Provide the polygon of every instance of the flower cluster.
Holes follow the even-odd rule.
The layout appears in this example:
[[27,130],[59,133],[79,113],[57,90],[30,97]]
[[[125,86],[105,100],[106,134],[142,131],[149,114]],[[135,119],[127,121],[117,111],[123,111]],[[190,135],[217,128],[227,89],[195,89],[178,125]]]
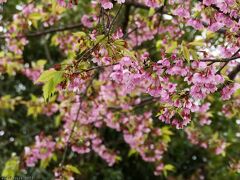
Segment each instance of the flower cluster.
[[[142,159],[155,165],[154,175],[159,175],[165,170],[164,154],[167,150],[172,133],[167,126],[171,125],[177,129],[185,128],[193,119],[199,129],[211,124],[211,109],[213,101],[209,97],[220,90],[222,100],[228,100],[222,109],[226,116],[234,114],[236,109],[240,107],[240,102],[238,98],[232,103],[231,97],[240,87],[239,83],[228,83],[229,79],[224,77],[224,72],[222,68],[237,65],[239,40],[238,35],[240,24],[235,20],[239,18],[239,9],[234,0],[229,0],[225,2],[214,0],[205,0],[201,2],[179,1],[169,0],[166,6],[161,0],[137,0],[137,8],[150,9],[147,17],[137,10],[121,23],[121,27],[116,27],[118,15],[114,16],[114,3],[120,7],[128,5],[129,1],[121,0],[103,0],[93,1],[89,7],[90,11],[84,10],[76,19],[80,25],[48,29],[49,26],[60,24],[65,21],[64,7],[71,7],[78,4],[78,0],[56,0],[62,7],[51,6],[49,2],[40,6],[30,3],[19,13],[13,16],[13,22],[8,25],[3,53],[0,53],[0,72],[11,75],[20,72],[34,82],[40,77],[44,78],[43,93],[50,102],[46,104],[43,99],[32,95],[31,99],[23,102],[28,108],[28,116],[35,116],[42,114],[52,118],[57,113],[59,119],[56,139],[42,135],[36,136],[34,145],[25,149],[25,160],[28,167],[36,166],[38,161],[50,159],[55,151],[60,154],[67,146],[76,154],[85,155],[94,152],[110,166],[115,165],[120,159],[118,150],[105,137],[105,130],[111,130],[121,135],[121,140],[128,145],[131,153],[139,154]],[[51,36],[46,36],[64,61],[54,66],[54,70],[44,77],[43,72],[45,61],[40,60],[35,63],[24,63],[24,49],[30,41],[27,37],[56,32]],[[205,149],[209,148],[217,155],[223,154],[228,144],[223,138],[217,137],[210,138],[193,127],[188,127],[184,130],[190,142]],[[61,168],[55,168],[55,177],[60,178],[62,172],[72,179],[72,174]],[[29,30],[33,31],[40,25],[43,30],[25,35]],[[82,31],[69,32],[79,26]],[[45,56],[49,56],[48,47],[45,47]],[[218,38],[215,33],[220,33],[219,37],[224,36],[225,39]],[[206,8],[211,6],[215,7],[211,11]],[[218,53],[220,58],[215,58],[214,53]],[[78,10],[76,6],[72,11]],[[50,13],[54,10],[57,14]],[[134,2],[130,5],[134,7]],[[170,11],[168,16],[166,11]]]
[[45,160],[53,155],[53,152],[55,148],[55,141],[54,143],[51,139],[51,137],[37,136],[35,138],[35,144],[31,147],[25,147],[25,151],[26,165],[29,167],[34,167],[39,160]]

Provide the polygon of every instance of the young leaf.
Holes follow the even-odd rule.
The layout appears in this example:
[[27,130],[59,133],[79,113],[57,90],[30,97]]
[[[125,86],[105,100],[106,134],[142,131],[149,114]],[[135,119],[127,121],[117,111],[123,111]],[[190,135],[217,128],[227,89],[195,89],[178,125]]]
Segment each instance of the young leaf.
[[55,91],[54,83],[53,79],[51,79],[46,83],[44,84],[43,89],[43,96],[46,101]]
[[37,82],[41,82],[45,83],[43,87],[43,96],[45,100],[48,100],[50,96],[51,97],[54,94],[56,90],[56,86],[63,81],[63,73],[62,71],[48,70],[49,71],[44,71],[41,75],[37,81]]
[[204,44],[203,40],[196,40],[194,41],[189,43],[188,45],[193,46],[203,46]]
[[164,176],[167,176],[167,172],[170,171],[175,171],[175,167],[174,166],[170,164],[166,164],[163,169]]
[[194,60],[198,60],[199,58],[195,50],[191,49],[190,48],[190,52],[192,56],[192,57]]
[[43,83],[48,81],[54,77],[55,76],[60,76],[64,73],[63,72],[54,70],[53,69],[49,69],[51,70],[44,71],[37,80],[36,82],[43,82]]
[[78,169],[78,168],[72,165],[67,165],[65,166],[66,170],[73,172],[77,174],[81,174],[81,173]]
[[41,14],[36,12],[37,13],[32,13],[29,15],[29,19],[35,20],[39,20],[43,17],[42,16]]
[[186,46],[182,45],[182,50],[184,58],[188,61],[189,64],[190,61],[190,54],[188,48]]
[[3,177],[12,178],[10,179],[14,178],[15,175],[19,169],[19,164],[20,162],[18,157],[16,156],[14,156],[10,158],[5,164],[5,166],[2,172],[2,175]]

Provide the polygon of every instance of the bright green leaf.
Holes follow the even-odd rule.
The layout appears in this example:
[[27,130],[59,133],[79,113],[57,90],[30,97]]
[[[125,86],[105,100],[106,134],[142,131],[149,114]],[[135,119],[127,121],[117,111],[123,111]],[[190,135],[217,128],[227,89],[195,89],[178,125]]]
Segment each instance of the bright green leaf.
[[40,20],[42,18],[42,14],[35,12],[33,14],[32,12],[29,16],[29,19],[34,20]]
[[2,172],[2,176],[4,177],[11,178],[9,177],[13,178],[19,169],[19,165],[20,161],[19,162],[19,157],[15,156],[11,157],[5,164],[5,166]]
[[76,167],[72,165],[66,165],[65,168],[69,171],[73,172],[77,174],[81,174],[77,167]]
[[61,71],[57,71],[52,69],[50,70],[44,71],[40,76],[36,82],[43,82],[43,83],[48,81],[54,77],[57,76],[62,76],[63,74],[63,72]]
[[183,45],[182,46],[182,50],[184,58],[189,62],[190,62],[190,53],[187,47]]

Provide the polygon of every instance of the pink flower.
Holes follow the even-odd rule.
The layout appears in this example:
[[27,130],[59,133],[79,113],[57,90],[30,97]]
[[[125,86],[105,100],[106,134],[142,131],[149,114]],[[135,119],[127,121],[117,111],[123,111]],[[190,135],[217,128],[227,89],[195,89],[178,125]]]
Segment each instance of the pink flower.
[[189,19],[187,22],[187,25],[191,26],[195,29],[200,30],[204,28],[203,24],[198,20],[193,19]]
[[123,33],[121,28],[117,29],[117,30],[113,35],[113,39],[116,40],[122,38],[124,34]]
[[49,158],[52,154],[55,148],[55,142],[52,141],[50,137],[36,136],[35,139],[35,143],[31,148],[29,147],[25,147],[25,151],[26,165],[29,167],[34,167],[38,161],[39,160],[43,160]]
[[100,0],[100,2],[101,6],[105,9],[112,9],[113,8],[113,4],[108,0]]
[[181,7],[179,7],[173,11],[173,14],[181,17],[188,18],[190,17],[190,15],[189,11],[186,10],[188,9]]
[[157,166],[154,172],[154,175],[158,176],[161,175],[164,168],[164,164],[162,163],[161,163],[158,165]]
[[66,0],[58,0],[56,1],[60,4],[58,5],[65,7],[70,8],[74,5],[73,4],[70,0],[69,2],[67,1],[66,3]]
[[81,19],[82,24],[86,27],[91,28],[93,27],[93,18],[87,15],[83,15]]
[[203,4],[207,5],[205,6],[210,6],[210,5],[218,3],[217,2],[217,0],[203,0]]
[[231,98],[231,96],[234,92],[240,88],[240,84],[238,83],[233,83],[235,84],[231,84],[223,88],[221,92],[221,97],[223,100],[227,100]]
[[215,150],[215,154],[218,155],[222,154],[226,148],[227,146],[227,145],[225,142],[221,142],[216,148]]
[[216,73],[215,69],[212,66],[207,68],[201,72],[194,73],[191,79],[191,81],[193,84],[190,89],[190,95],[195,99],[201,99],[205,98],[208,94],[215,92],[217,89],[217,85],[218,85],[224,82],[224,78],[220,75],[214,73]]
[[222,28],[224,25],[225,24],[218,22],[216,22],[212,24],[208,27],[209,30],[215,32]]
[[6,3],[8,1],[6,0],[0,0],[0,5],[2,3]]
[[43,113],[50,117],[52,115],[56,112],[58,111],[58,105],[56,104],[46,104],[48,105],[44,106],[43,111]]
[[159,4],[158,0],[145,0],[145,4],[150,7],[156,8],[160,7],[160,2]]

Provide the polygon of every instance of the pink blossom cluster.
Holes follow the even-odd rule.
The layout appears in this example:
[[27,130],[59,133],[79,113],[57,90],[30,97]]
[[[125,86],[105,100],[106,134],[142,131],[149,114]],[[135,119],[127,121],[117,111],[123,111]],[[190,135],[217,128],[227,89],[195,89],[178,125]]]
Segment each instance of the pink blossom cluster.
[[215,149],[215,153],[216,155],[220,155],[220,154],[224,153],[225,150],[227,146],[227,143],[223,141],[220,141]]
[[199,124],[202,126],[206,125],[210,125],[212,121],[211,122],[210,116],[211,118],[211,114],[207,112],[209,109],[211,104],[210,103],[206,103],[204,104],[203,104],[200,106],[199,107],[196,111],[198,115]]
[[[36,143],[31,147],[26,147],[25,151],[26,163],[28,167],[35,166],[38,160],[50,158],[54,150],[63,150],[69,142],[72,151],[79,154],[85,154],[93,151],[106,161],[109,166],[113,166],[118,161],[117,150],[109,147],[101,133],[101,129],[109,128],[122,134],[124,140],[132,150],[136,151],[144,161],[155,163],[155,175],[160,175],[164,168],[163,155],[167,150],[168,143],[163,140],[164,135],[162,128],[156,126],[153,119],[156,115],[154,111],[148,109],[153,105],[158,111],[158,118],[156,123],[164,122],[170,124],[178,129],[183,128],[194,118],[202,126],[211,124],[209,109],[211,104],[207,102],[207,97],[215,92],[224,84],[224,78],[217,71],[218,66],[197,60],[187,62],[179,51],[178,43],[174,50],[170,52],[172,41],[177,42],[184,33],[181,28],[182,23],[192,27],[197,30],[202,30],[205,26],[212,31],[217,31],[226,26],[228,35],[225,41],[230,45],[230,49],[224,44],[217,47],[224,57],[231,57],[238,47],[239,41],[232,38],[239,29],[239,24],[231,18],[238,18],[238,13],[234,6],[234,1],[229,0],[225,2],[214,0],[205,0],[201,3],[195,3],[194,8],[190,8],[189,1],[177,0],[179,1],[169,0],[169,4],[173,7],[171,21],[165,20],[159,25],[159,15],[155,14],[149,17],[142,17],[138,13],[131,15],[127,30],[129,36],[124,36],[124,29],[119,28],[100,43],[96,43],[100,33],[94,28],[99,17],[95,13],[82,15],[81,22],[84,27],[90,29],[90,34],[80,38],[69,32],[59,32],[51,39],[54,45],[58,46],[65,58],[74,59],[72,64],[63,65],[66,67],[64,76],[66,80],[57,86],[58,94],[56,103],[52,103],[41,105],[43,114],[51,117],[54,113],[59,112],[63,125],[60,130],[56,143],[49,137],[36,136]],[[31,3],[19,14],[13,17],[13,23],[9,25],[7,34],[6,43],[7,49],[16,55],[21,55],[28,40],[22,35],[26,30],[30,30],[32,26],[25,20],[31,13],[44,13],[44,8],[35,8]],[[192,144],[206,148],[211,147],[217,155],[223,153],[227,145],[224,141],[217,142],[213,145],[194,129],[186,128],[187,137]],[[146,49],[136,50],[145,42],[155,39],[155,35],[161,35],[159,50],[160,59],[154,59]],[[235,83],[223,87],[221,94],[223,100],[228,100],[239,87],[239,84]],[[25,68],[21,71],[29,78],[34,81],[39,77],[41,70],[32,68]],[[230,116],[233,112],[232,108],[240,108],[240,101],[234,101],[234,105],[227,104],[223,105],[223,112]],[[42,26],[47,27],[57,23],[61,16],[57,15],[49,15]],[[210,15],[200,11],[205,6],[216,5],[223,13],[215,11]],[[141,0],[149,7],[158,8],[162,6],[162,0]],[[76,56],[95,45],[97,48],[91,50],[89,55],[77,63]],[[113,9],[113,2],[109,0],[97,0],[104,9]],[[76,1],[57,0],[61,6],[72,7]],[[211,56],[211,52],[206,54],[205,48],[195,48],[198,54],[203,53],[202,57]],[[141,108],[141,114],[134,113],[136,108]],[[93,70],[97,69],[99,73],[95,79]],[[125,3],[125,0],[116,0],[118,4]],[[196,17],[190,16],[194,13],[199,13]],[[1,67],[6,67],[0,60]],[[93,72],[86,68],[91,67]],[[229,13],[230,17],[225,14]]]
[[52,104],[47,104],[47,105],[43,107],[43,114],[44,114],[49,117],[51,116],[58,111],[59,107],[58,108],[58,104],[54,103],[50,103]]
[[41,70],[37,69],[30,68],[26,68],[23,70],[23,74],[27,77],[34,82],[39,78],[42,72]]
[[6,3],[8,1],[6,0],[0,0],[0,5],[2,3]]
[[34,167],[39,160],[44,160],[51,157],[55,149],[55,145],[56,143],[51,140],[51,137],[37,136],[35,138],[35,144],[31,147],[25,147],[25,153],[26,163],[27,167]]
[[[210,16],[203,13],[201,13],[201,8],[202,10],[201,4],[196,4],[195,7],[195,12],[200,12],[202,17],[202,19],[196,18],[191,17],[191,13],[189,6],[188,1],[181,3],[173,12],[173,14],[178,16],[185,19],[183,21],[187,21],[187,25],[191,26],[196,29],[198,30],[202,30],[205,26],[211,31],[215,32],[226,26],[227,27],[233,32],[237,32],[239,29],[239,23],[237,20],[240,16],[238,13],[239,12],[239,8],[236,9],[236,1],[234,0],[225,1],[209,0],[205,0],[202,2],[203,6],[213,6],[217,8],[219,8],[220,12],[216,11]],[[226,14],[230,14],[227,17]],[[232,19],[235,18],[235,21]]]
[[215,73],[217,72],[216,71],[213,66],[210,66],[208,67],[202,71],[194,73],[191,79],[191,81],[193,84],[193,85],[190,90],[190,94],[191,94],[193,98],[198,99],[204,99],[208,94],[213,93],[216,91],[218,87],[217,86],[222,83],[224,82],[224,78],[220,75]]
[[123,123],[125,124],[123,132],[125,142],[126,142],[130,145],[131,149],[133,149],[137,151],[141,156],[144,161],[156,163],[161,162],[163,153],[166,150],[167,144],[161,141],[161,138],[162,134],[161,129],[155,128],[151,128],[152,124],[151,113],[147,112],[140,116],[136,116],[124,117],[123,119]]
[[221,92],[221,96],[223,100],[227,100],[230,99],[233,93],[240,88],[240,84],[238,83],[234,83],[232,84],[231,84],[227,86],[224,87]]
[[[112,9],[113,7],[113,3],[109,0],[99,0],[99,2],[104,9]],[[118,2],[117,3],[121,4],[126,2],[124,1],[126,0],[114,0]]]
[[88,28],[92,28],[94,26],[94,22],[98,21],[97,20],[97,17],[94,15],[83,15],[81,19],[82,24],[86,27]]
[[225,101],[225,103],[222,108],[222,112],[224,116],[228,117],[228,118],[233,116],[236,112],[237,111],[235,110],[240,108],[240,101],[239,97],[237,97],[233,100],[235,101]]
[[201,135],[198,133],[200,132],[198,132],[193,129],[187,128],[185,131],[187,135],[188,140],[192,143],[192,144],[197,145],[205,149],[209,147],[209,146],[208,142],[203,139],[201,139]]

